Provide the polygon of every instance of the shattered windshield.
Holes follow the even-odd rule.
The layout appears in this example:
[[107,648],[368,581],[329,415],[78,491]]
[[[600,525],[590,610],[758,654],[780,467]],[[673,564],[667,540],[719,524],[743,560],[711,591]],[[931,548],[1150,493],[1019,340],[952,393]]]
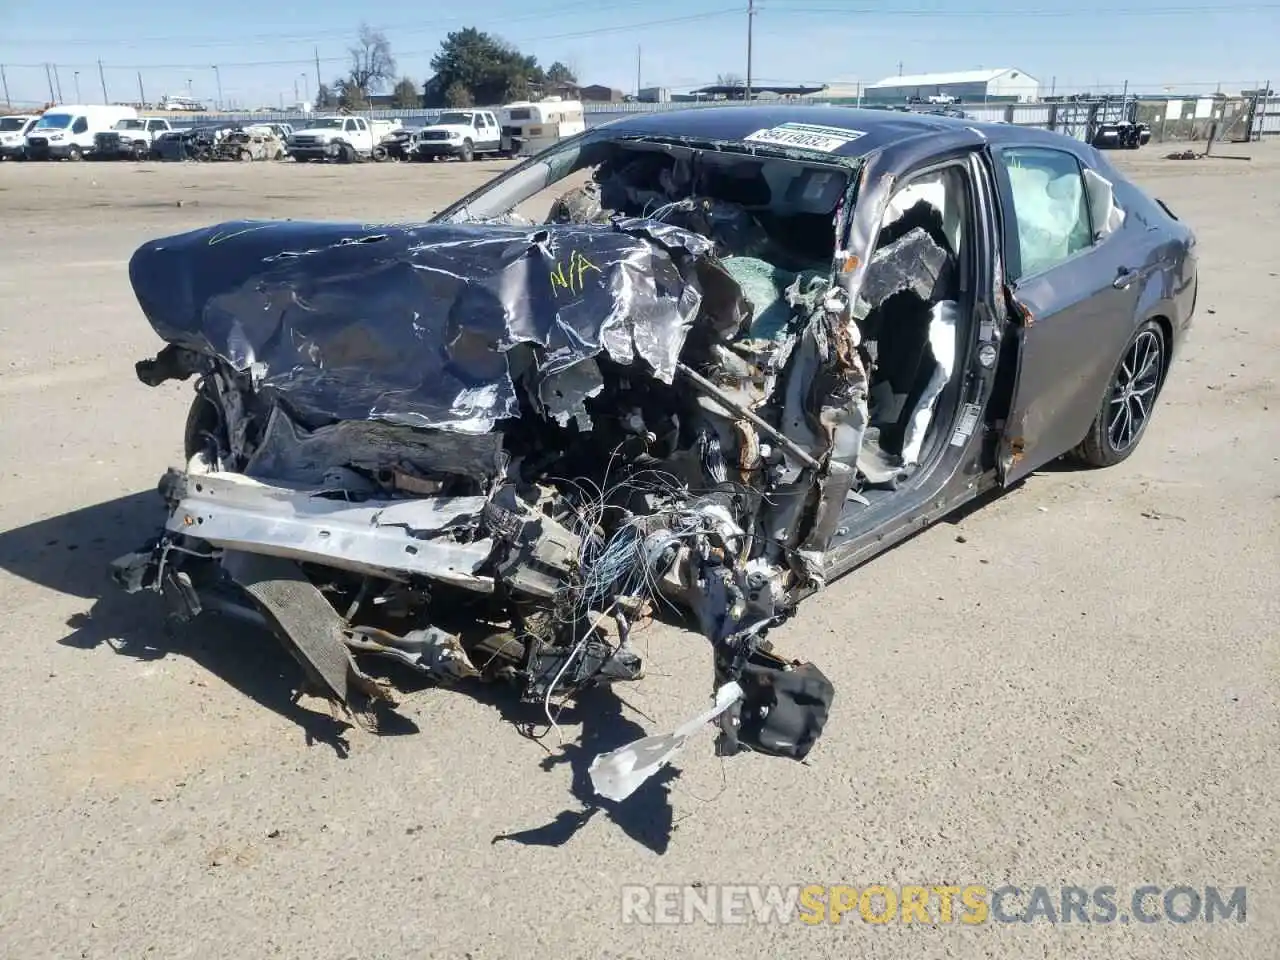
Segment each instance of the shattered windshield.
[[590,132],[566,141],[499,178],[440,214],[437,219],[454,223],[493,221],[518,224],[555,223],[607,223],[616,216],[656,219],[712,237],[720,257],[762,257],[785,269],[797,271],[829,268],[834,249],[835,218],[855,169],[819,158],[812,160],[747,151],[732,144],[689,145],[649,138],[623,138]]

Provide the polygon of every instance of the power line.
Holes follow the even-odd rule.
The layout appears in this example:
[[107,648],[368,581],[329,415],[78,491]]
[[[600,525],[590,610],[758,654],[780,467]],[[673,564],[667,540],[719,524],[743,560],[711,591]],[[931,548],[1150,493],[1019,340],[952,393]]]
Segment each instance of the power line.
[[[165,37],[130,37],[127,42],[129,46],[173,43],[196,49],[215,47],[291,42],[311,44],[324,39],[351,39],[354,34],[353,28],[333,28],[306,32],[270,33],[255,31],[253,36],[212,40],[192,36],[172,35]],[[441,29],[441,24],[473,24],[476,17],[441,16],[428,21],[422,20],[372,26],[374,30],[389,34],[423,33],[442,34],[449,31]],[[562,2],[555,6],[503,17],[502,24],[540,20],[561,15],[582,14],[582,3],[566,4]],[[3,38],[7,43],[28,45],[44,43],[55,43],[61,46],[86,46],[101,47],[104,43],[103,38],[61,39],[53,40],[7,35]],[[651,4],[651,0],[613,0],[610,8],[646,6]],[[483,31],[493,34],[498,31]]]
[[[1006,22],[1013,22],[1021,18],[1112,16],[1139,16],[1148,17],[1177,16],[1194,14],[1204,15],[1206,8],[1202,6],[1131,8],[1075,8],[1028,10],[988,9],[984,10],[964,9],[892,9],[842,6],[836,7],[804,7],[785,4],[776,8],[777,12],[831,15],[855,15],[865,17],[947,18],[951,19],[998,18]],[[1263,11],[1280,9],[1280,3],[1245,3],[1241,4],[1217,4],[1212,9],[1213,13]],[[780,0],[769,0],[774,4]]]
[[[734,7],[701,13],[535,37],[520,38],[521,43],[535,43],[555,40],[580,39],[612,33],[626,32],[653,27],[692,23],[734,15],[740,15],[742,8]],[[218,66],[242,68],[309,65],[316,63],[348,63],[350,58],[346,55],[333,57],[248,61],[237,62],[220,60]],[[106,64],[104,68],[129,71],[167,69],[172,70],[207,69],[209,64],[200,62],[184,63]],[[431,50],[394,53],[398,57],[433,56],[439,52],[439,47]],[[18,63],[6,64],[10,66],[29,68],[43,68],[45,64]]]

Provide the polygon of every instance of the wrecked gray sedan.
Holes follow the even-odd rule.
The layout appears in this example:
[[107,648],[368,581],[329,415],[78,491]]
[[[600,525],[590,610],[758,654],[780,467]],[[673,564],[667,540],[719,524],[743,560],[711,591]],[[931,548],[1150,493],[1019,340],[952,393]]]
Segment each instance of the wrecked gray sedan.
[[[629,639],[636,624],[670,609],[684,612],[713,645],[715,702],[719,749],[805,758],[823,730],[834,692],[819,667],[773,650],[765,635],[809,594],[927,523],[1071,450],[1095,466],[1121,461],[1141,439],[1176,346],[1189,324],[1197,285],[1192,234],[1084,144],[1039,131],[942,117],[827,108],[742,107],[642,115],[592,130],[518,166],[424,224],[236,222],[148,243],[133,256],[129,275],[144,313],[167,346],[137,367],[144,384],[196,378],[183,467],[161,481],[169,517],[160,535],[113,568],[127,590],[161,590],[181,618],[209,610],[253,619],[273,628],[301,664],[309,689],[357,710],[394,698],[389,682],[370,673],[374,657],[390,658],[443,682],[501,679],[544,706],[592,685],[640,679],[644,665]],[[599,791],[620,798],[682,744],[690,725],[594,768]]]

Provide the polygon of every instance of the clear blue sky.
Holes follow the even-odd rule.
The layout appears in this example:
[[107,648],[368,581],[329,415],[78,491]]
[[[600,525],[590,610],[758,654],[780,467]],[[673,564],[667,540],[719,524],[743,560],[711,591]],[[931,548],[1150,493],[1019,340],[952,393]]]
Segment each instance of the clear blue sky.
[[[228,0],[194,7],[163,0],[66,0],[51,7],[37,0],[0,0],[0,55],[13,101],[43,101],[49,94],[44,63],[56,64],[64,100],[71,101],[78,81],[82,100],[101,101],[97,60],[102,59],[111,100],[136,99],[140,70],[148,100],[190,89],[199,97],[215,101],[219,74],[224,100],[251,107],[293,100],[294,89],[315,96],[314,48],[319,49],[321,75],[327,82],[343,72],[347,48],[363,19],[387,33],[401,73],[421,82],[430,75],[430,59],[446,32],[469,25],[496,34],[543,62],[566,61],[584,83],[604,83],[630,92],[635,87],[638,46],[643,84],[682,88],[711,83],[722,73],[746,74],[746,0],[613,0],[596,4],[563,0],[475,0],[451,4],[388,0],[367,4],[309,3],[291,20],[281,4]],[[1129,85],[1141,91],[1212,91],[1218,82],[1230,93],[1268,79],[1280,86],[1280,2],[1153,0],[895,0],[757,0],[754,76],[763,82],[871,82],[899,72],[911,73],[1016,66],[1062,91]]]

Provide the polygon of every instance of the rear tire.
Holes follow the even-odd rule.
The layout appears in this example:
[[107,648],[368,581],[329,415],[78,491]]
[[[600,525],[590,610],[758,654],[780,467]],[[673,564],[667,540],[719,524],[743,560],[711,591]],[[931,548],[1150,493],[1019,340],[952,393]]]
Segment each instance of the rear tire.
[[84,157],[80,147],[74,144],[69,147],[67,157],[68,161],[77,162],[79,161]]
[[1168,346],[1163,328],[1155,321],[1149,320],[1138,327],[1127,345],[1109,383],[1097,414],[1085,438],[1071,453],[1074,458],[1089,467],[1109,467],[1127,459],[1137,447],[1144,435],[1163,384]]
[[464,162],[472,162],[475,158],[473,142],[469,139],[465,139],[463,143],[459,157]]

